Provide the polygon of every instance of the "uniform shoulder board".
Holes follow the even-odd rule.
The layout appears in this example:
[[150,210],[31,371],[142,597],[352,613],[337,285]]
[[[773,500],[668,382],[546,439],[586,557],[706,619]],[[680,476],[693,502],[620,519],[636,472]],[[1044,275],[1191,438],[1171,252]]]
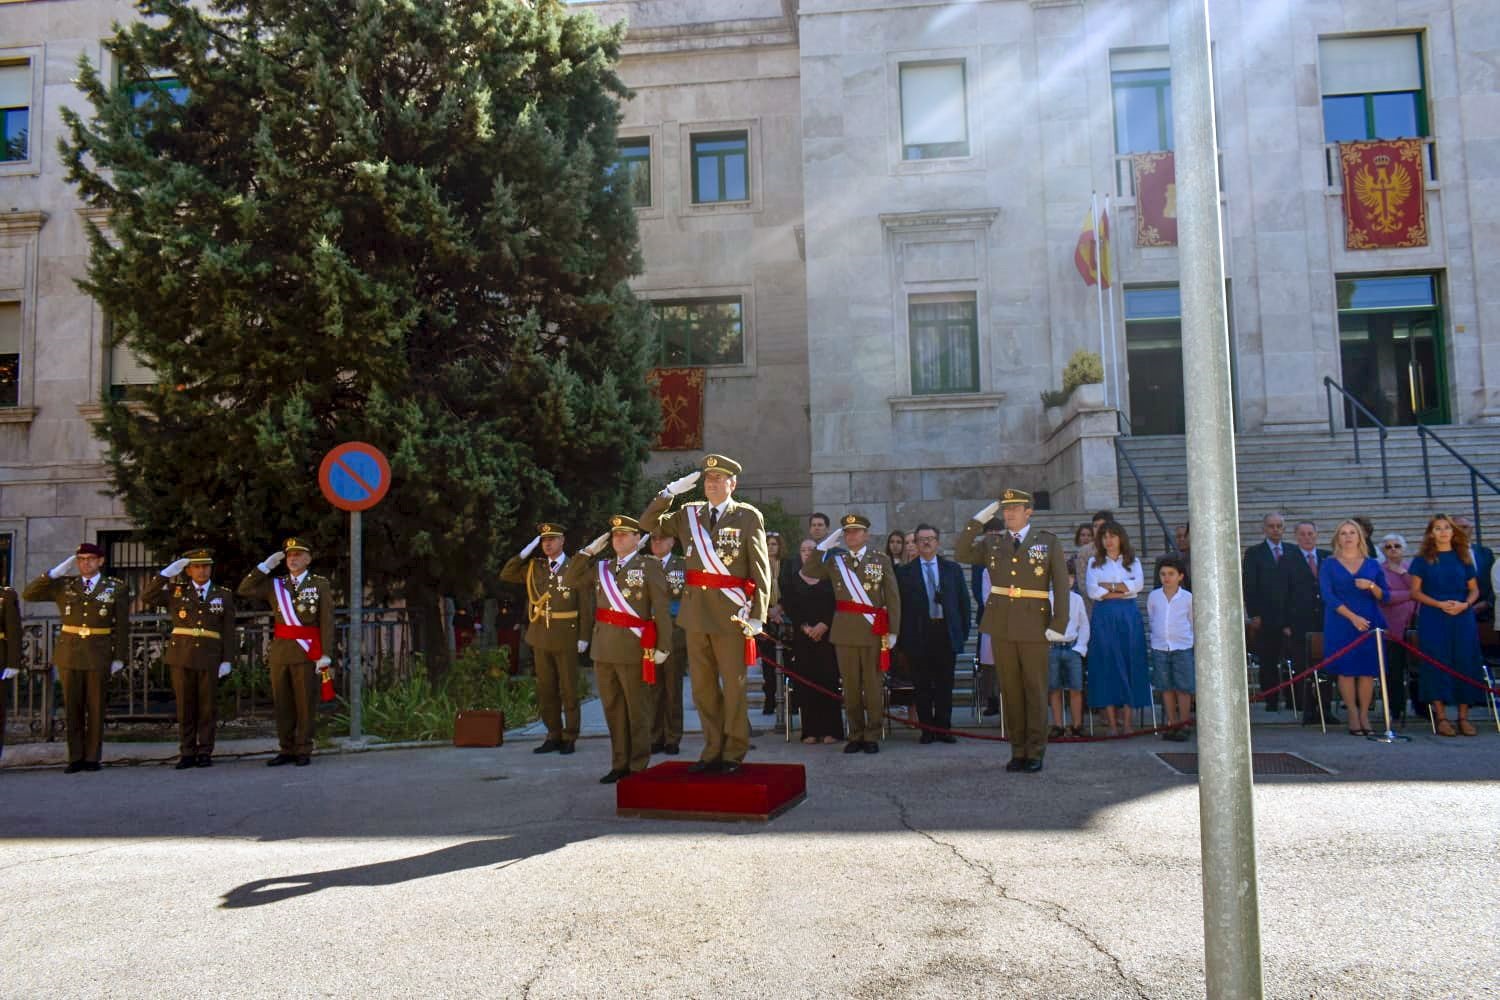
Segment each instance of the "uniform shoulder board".
[[736,501],[736,505],[738,509],[748,511],[754,515],[758,523],[764,526],[764,517],[761,511],[756,507],[750,504]]

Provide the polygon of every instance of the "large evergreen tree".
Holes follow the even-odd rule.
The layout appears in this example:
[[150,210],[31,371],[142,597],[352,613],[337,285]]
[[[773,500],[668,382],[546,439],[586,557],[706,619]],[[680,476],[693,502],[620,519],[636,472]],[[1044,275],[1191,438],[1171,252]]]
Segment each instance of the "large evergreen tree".
[[116,491],[148,540],[165,552],[201,537],[228,550],[230,568],[244,568],[292,532],[312,535],[326,553],[342,548],[344,520],[319,495],[315,473],[322,453],[342,440],[365,439],[388,452],[395,482],[389,497],[366,516],[366,578],[430,607],[436,593],[470,597],[492,589],[496,571],[540,517],[567,517],[581,536],[633,491],[658,418],[642,377],[649,316],[624,283],[639,267],[634,218],[621,184],[610,185],[619,99],[629,95],[614,70],[623,33],[551,0],[141,0],[141,19],[118,28],[110,44],[119,78],[107,81],[84,59],[79,77],[91,114],[64,113],[70,135],[60,143],[73,180],[88,204],[108,211],[108,233],[94,233],[86,287],[110,319],[112,341],[127,344],[159,377],[161,386],[128,403],[107,400],[101,426]]

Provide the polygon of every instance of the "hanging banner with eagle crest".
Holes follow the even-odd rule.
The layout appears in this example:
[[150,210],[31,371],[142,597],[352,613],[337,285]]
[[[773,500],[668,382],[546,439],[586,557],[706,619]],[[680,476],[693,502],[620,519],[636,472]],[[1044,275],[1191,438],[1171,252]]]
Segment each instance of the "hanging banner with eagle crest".
[[703,448],[704,369],[699,367],[680,368],[655,368],[648,371],[647,380],[661,405],[661,425],[657,441],[654,445],[654,450],[699,450]]
[[1346,248],[1350,250],[1419,247],[1429,244],[1424,187],[1423,143],[1419,138],[1341,143],[1339,147],[1344,203]]

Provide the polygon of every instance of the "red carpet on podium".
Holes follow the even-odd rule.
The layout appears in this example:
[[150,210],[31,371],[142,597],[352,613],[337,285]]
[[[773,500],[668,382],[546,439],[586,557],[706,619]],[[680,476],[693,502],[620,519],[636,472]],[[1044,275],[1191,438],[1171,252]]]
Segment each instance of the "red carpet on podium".
[[617,815],[672,819],[769,820],[794,806],[805,798],[806,788],[805,770],[801,764],[769,764],[747,763],[735,774],[689,773],[690,762],[673,761],[662,763],[616,783]]

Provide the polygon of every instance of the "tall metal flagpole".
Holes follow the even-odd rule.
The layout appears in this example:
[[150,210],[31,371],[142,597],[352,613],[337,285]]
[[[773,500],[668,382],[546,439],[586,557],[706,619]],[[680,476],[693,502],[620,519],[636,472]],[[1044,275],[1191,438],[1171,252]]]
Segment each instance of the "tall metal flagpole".
[[[1118,282],[1112,274],[1110,284],[1105,294],[1108,300],[1108,322],[1111,365],[1114,373],[1116,406],[1121,410],[1125,409],[1122,390],[1121,371],[1118,359],[1118,340],[1116,330],[1114,302],[1115,298],[1114,287]],[[1104,219],[1109,219],[1111,205],[1111,196],[1107,191],[1104,197]],[[1109,254],[1111,269],[1114,261],[1114,253],[1111,247]],[[1101,279],[1105,272],[1103,262],[1101,257],[1100,271]]]
[[1170,0],[1170,42],[1177,199],[1190,514],[1194,532],[1195,633],[1199,642],[1198,715],[1200,817],[1207,996],[1216,1000],[1259,998],[1263,995],[1253,810],[1251,756],[1242,591],[1239,569],[1238,511],[1221,223],[1207,8],[1206,0]]
[[[1106,349],[1104,308],[1103,299],[1103,267],[1102,263],[1097,192],[1091,192],[1091,226],[1097,309],[1100,333],[1100,361],[1101,367],[1107,363],[1109,356]],[[1105,377],[1106,406],[1109,402],[1108,393],[1110,379]],[[1118,405],[1118,393],[1116,393],[1116,405]]]

